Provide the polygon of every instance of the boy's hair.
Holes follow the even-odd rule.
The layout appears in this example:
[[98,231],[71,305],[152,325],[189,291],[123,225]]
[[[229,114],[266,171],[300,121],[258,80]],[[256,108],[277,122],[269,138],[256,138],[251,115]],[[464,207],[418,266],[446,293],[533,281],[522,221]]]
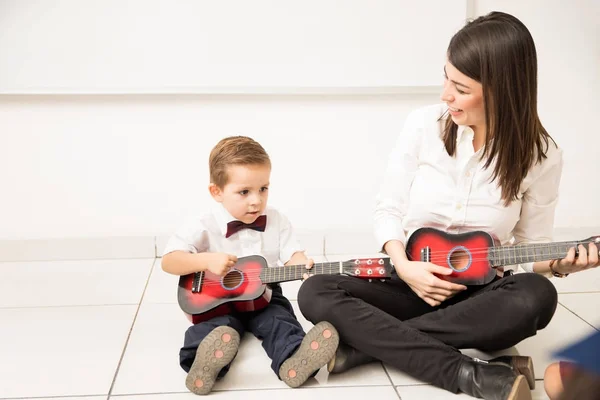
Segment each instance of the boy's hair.
[[229,178],[227,175],[227,168],[233,165],[260,165],[271,166],[270,158],[265,150],[259,143],[248,137],[242,136],[235,136],[222,139],[212,150],[209,157],[209,164],[210,182],[221,188],[227,184]]

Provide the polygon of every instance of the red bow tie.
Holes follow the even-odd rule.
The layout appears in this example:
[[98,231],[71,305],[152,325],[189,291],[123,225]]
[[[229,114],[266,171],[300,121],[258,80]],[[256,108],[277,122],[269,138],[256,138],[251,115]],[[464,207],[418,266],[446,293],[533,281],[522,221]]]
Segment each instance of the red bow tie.
[[238,220],[232,221],[227,224],[227,231],[225,237],[227,238],[239,231],[243,229],[252,229],[258,231],[264,232],[266,225],[267,219],[266,215],[261,215],[253,223],[247,224],[242,222]]

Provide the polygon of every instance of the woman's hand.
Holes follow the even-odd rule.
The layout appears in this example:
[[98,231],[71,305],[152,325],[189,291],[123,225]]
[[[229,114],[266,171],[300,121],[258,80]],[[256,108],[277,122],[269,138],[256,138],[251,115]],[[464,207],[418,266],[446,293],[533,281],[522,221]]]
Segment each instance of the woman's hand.
[[599,250],[595,243],[589,243],[589,249],[582,245],[578,246],[579,255],[576,257],[574,247],[569,249],[566,257],[557,261],[552,268],[556,272],[562,274],[568,274],[577,272],[596,267],[600,265],[599,260]]
[[443,275],[449,275],[453,272],[450,268],[441,267],[431,263],[412,261],[402,261],[398,264],[395,264],[399,277],[406,282],[409,286],[420,298],[433,307],[439,306],[444,301],[455,295],[457,293],[467,289],[467,286],[456,284],[439,278],[434,274]]

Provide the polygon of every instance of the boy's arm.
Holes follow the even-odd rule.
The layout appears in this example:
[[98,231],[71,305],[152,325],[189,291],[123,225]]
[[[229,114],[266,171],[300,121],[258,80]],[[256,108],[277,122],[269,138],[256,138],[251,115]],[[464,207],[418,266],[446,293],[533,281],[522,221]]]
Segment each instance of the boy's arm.
[[[292,256],[288,262],[284,264],[285,266],[292,265],[305,265],[307,270],[311,269],[314,263],[313,259],[308,258],[303,251],[296,251]],[[303,274],[303,280],[307,279],[311,275],[307,272]]]
[[164,250],[161,265],[163,270],[168,273],[181,276],[196,272],[209,271],[220,276],[224,276],[228,271],[237,261],[237,257],[229,254],[209,252],[210,247],[208,233],[202,221],[198,219],[191,219],[178,230],[169,240]]
[[284,264],[285,266],[294,265],[305,265],[310,262],[312,262],[313,261],[310,259],[305,255],[304,251],[296,251],[292,256],[289,260],[289,261]]
[[164,255],[161,262],[162,268],[165,272],[176,275],[184,275],[207,270],[217,275],[222,276],[226,275],[229,270],[237,261],[237,256],[221,253],[211,253],[207,252],[193,253],[177,250]]

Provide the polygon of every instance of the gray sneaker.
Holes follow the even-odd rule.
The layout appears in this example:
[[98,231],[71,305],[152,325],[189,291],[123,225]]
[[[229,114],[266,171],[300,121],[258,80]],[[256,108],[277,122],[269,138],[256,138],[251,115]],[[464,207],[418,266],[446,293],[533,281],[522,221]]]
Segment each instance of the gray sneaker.
[[289,387],[295,388],[300,386],[315,372],[328,363],[334,356],[339,343],[339,336],[337,331],[331,323],[323,321],[315,325],[305,336],[295,353],[280,365],[279,376]]
[[236,330],[228,326],[221,326],[214,329],[203,339],[198,347],[194,361],[186,378],[186,387],[193,393],[199,395],[207,395],[211,390],[215,383],[220,370],[231,362],[237,353],[240,342],[240,336]]

